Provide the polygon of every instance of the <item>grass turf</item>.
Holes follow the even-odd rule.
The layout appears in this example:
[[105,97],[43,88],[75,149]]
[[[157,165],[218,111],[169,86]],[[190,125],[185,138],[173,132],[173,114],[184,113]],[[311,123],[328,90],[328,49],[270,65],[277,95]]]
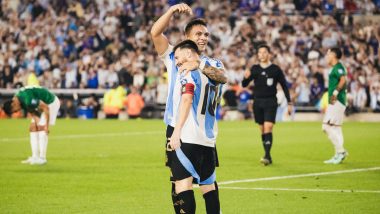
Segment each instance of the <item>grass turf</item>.
[[[161,121],[149,120],[114,121],[108,120],[58,120],[56,126],[51,129],[48,152],[48,164],[43,166],[20,165],[20,161],[30,155],[27,120],[0,120],[0,213],[172,213],[168,175],[168,169],[164,166],[164,133],[165,127]],[[333,155],[333,147],[321,131],[321,123],[279,123],[274,128],[273,165],[265,168],[258,162],[263,153],[258,129],[251,121],[219,122],[218,151],[221,167],[217,169],[217,180],[220,182],[232,180],[249,179],[355,169],[364,169],[372,167],[380,167],[380,123],[346,123],[343,128],[346,147],[351,154],[344,163],[339,165],[326,165],[322,162]],[[222,212],[227,213],[377,213],[380,209],[380,193],[356,192],[360,190],[380,191],[380,170],[340,174],[221,185],[220,196]],[[197,213],[205,213],[204,203],[199,191],[196,189]],[[248,188],[277,188],[302,189],[307,191],[255,190]],[[327,190],[352,190],[352,192],[311,192],[312,189]],[[238,187],[247,189],[227,189],[227,187]]]

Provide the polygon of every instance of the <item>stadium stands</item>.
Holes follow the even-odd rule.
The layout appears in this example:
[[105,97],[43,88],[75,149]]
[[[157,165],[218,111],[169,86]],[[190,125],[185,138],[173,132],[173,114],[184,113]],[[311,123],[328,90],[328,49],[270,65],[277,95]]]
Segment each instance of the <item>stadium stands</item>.
[[[13,89],[30,84],[36,84],[53,89],[82,89],[79,93],[87,93],[85,89],[94,89],[99,92],[120,85],[127,89],[134,85],[139,89],[148,107],[162,106],[165,102],[162,98],[165,91],[165,68],[153,50],[149,32],[152,22],[171,5],[180,1],[141,1],[137,0],[121,1],[114,0],[78,1],[60,0],[42,1],[21,1],[2,0],[0,11],[0,36],[1,40],[0,59],[0,87],[2,91],[1,99],[7,96],[7,89]],[[322,0],[230,1],[196,1],[188,0],[187,3],[192,6],[195,16],[206,18],[212,36],[209,43],[209,55],[222,60],[228,72],[229,84],[233,85],[237,95],[244,91],[239,87],[244,71],[256,62],[255,47],[264,42],[271,45],[274,55],[273,61],[285,71],[292,96],[299,110],[314,111],[319,108],[319,101],[326,87],[328,70],[324,58],[327,49],[337,45],[344,50],[343,62],[349,71],[349,99],[348,112],[380,111],[380,56],[379,52],[380,30],[380,0],[370,1],[340,0],[332,1]],[[167,32],[171,43],[175,43],[182,38],[182,29],[190,17],[181,17],[172,21]],[[80,105],[80,100],[73,105]],[[64,102],[73,98],[67,97]]]

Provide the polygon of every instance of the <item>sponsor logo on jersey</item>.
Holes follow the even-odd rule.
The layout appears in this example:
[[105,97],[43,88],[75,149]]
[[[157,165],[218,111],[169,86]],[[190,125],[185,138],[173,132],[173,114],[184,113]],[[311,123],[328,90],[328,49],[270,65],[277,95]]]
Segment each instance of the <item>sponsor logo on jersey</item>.
[[181,79],[181,85],[186,85],[187,84],[187,80],[185,79]]
[[268,78],[267,80],[267,84],[268,86],[272,86],[273,84],[273,78]]
[[38,101],[36,99],[32,99],[31,102],[32,105],[37,105]]

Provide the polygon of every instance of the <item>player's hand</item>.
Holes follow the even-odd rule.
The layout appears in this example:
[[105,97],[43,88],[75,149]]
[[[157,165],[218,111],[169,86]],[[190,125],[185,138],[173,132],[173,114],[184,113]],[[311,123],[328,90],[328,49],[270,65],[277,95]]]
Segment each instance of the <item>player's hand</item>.
[[180,147],[180,132],[175,130],[172,135],[169,139],[169,144],[171,148],[171,149],[175,150]]
[[251,73],[249,69],[246,69],[244,74],[244,78],[247,79],[250,77]]
[[186,75],[189,72],[198,68],[200,63],[197,61],[188,61],[184,63],[179,67],[179,72],[181,73],[185,71],[187,72]]
[[48,136],[49,133],[49,126],[47,125],[44,126],[44,130]]
[[193,15],[192,9],[186,4],[184,3],[180,3],[182,4],[178,4],[171,6],[170,10],[174,13],[176,12],[181,13],[186,13],[190,15]]
[[288,104],[288,115],[291,116],[293,112],[294,107],[293,104]]
[[332,95],[330,99],[330,104],[332,104],[333,105],[336,101],[337,100],[337,96],[333,95]]

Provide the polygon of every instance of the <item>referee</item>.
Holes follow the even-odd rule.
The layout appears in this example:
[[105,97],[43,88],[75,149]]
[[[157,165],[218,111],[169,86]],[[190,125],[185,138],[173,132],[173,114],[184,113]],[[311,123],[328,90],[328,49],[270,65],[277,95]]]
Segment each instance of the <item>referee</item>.
[[265,152],[265,156],[260,161],[262,164],[267,165],[272,164],[272,158],[270,152],[272,146],[273,138],[272,132],[275,121],[277,108],[278,105],[276,96],[277,90],[277,82],[281,85],[285,94],[288,104],[288,112],[291,113],[293,107],[290,98],[289,92],[283,72],[277,65],[271,63],[270,58],[270,46],[263,44],[258,47],[258,56],[259,64],[251,66],[251,69],[246,71],[242,83],[243,87],[248,86],[251,81],[254,81],[253,93],[254,103],[253,105],[255,122],[258,124],[261,131],[261,138]]

